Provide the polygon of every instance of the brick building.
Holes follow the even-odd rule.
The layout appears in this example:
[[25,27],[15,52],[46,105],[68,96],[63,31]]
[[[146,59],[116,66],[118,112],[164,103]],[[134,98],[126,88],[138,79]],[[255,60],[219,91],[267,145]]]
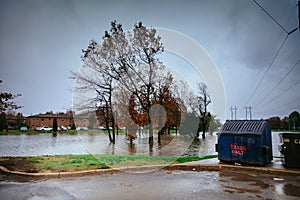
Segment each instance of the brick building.
[[86,127],[95,129],[95,128],[101,124],[98,120],[96,116],[95,112],[85,112],[83,113],[74,115],[74,120],[76,127]]
[[35,115],[32,115],[27,117],[26,122],[26,124],[30,130],[35,130],[37,127],[46,126],[52,127],[53,125],[53,119],[56,118],[58,127],[64,126],[65,127],[71,127],[74,122],[72,116],[65,114],[39,114]]

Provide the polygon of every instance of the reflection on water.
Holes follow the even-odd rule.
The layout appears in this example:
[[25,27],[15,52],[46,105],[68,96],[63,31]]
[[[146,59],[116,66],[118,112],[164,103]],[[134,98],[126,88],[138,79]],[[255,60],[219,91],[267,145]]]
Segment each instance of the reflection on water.
[[135,155],[136,153],[136,145],[134,144],[130,144],[129,142],[128,147],[128,149],[127,150],[129,155]]
[[[132,145],[126,140],[126,136],[121,134],[116,137],[116,144],[114,145],[109,143],[108,136],[103,133],[81,133],[78,135],[58,134],[55,138],[51,134],[29,135],[4,135],[0,136],[0,156],[28,156],[70,154],[103,154],[136,155],[154,155],[169,156],[192,155],[200,155],[198,156],[216,154],[215,149],[215,145],[217,142],[217,138],[216,133],[211,134],[207,134],[206,140],[198,139],[200,140],[187,139],[178,135],[172,135],[162,136],[161,144],[158,144],[157,137],[154,137],[154,143],[152,147],[148,145],[148,138],[146,133],[142,133],[141,136],[136,139]],[[280,154],[277,147],[279,142],[278,133],[273,134],[273,155],[280,156]]]
[[[249,173],[250,174],[236,172],[224,171],[219,171],[218,174],[218,180],[224,188],[224,192],[233,194],[234,193],[247,193],[251,197],[255,199],[265,199],[264,196],[268,197],[267,199],[297,199],[295,197],[300,197],[300,191],[299,178],[274,178],[267,176],[261,176],[257,174],[253,174]],[[287,196],[293,197],[291,198],[287,197]]]

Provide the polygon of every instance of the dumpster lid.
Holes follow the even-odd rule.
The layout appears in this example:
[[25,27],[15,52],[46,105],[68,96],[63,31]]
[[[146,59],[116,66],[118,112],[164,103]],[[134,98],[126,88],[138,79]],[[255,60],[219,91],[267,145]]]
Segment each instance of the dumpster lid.
[[225,122],[225,124],[221,127],[220,132],[222,134],[254,134],[261,135],[264,131],[265,127],[269,125],[268,124],[267,120],[229,120]]

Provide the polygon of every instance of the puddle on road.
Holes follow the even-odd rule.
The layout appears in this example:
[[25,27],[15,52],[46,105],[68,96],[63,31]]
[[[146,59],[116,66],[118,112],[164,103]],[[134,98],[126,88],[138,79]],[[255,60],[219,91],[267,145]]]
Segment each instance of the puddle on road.
[[[228,172],[219,172],[219,177],[220,177],[219,181],[223,183],[224,191],[225,192],[232,194],[237,193],[246,193],[255,194],[256,197],[259,198],[259,194],[263,192],[261,191],[268,189],[270,186],[270,184],[266,183],[263,181],[259,180],[257,176],[253,174],[249,174]],[[226,183],[230,184],[228,185],[224,184]]]
[[[291,183],[287,183],[281,182],[285,180],[286,179],[280,178],[273,178],[269,180],[268,178],[265,180],[260,180],[259,176],[257,176],[253,174],[246,174],[235,172],[219,172],[219,181],[223,184],[221,184],[224,188],[224,192],[231,193],[231,194],[236,193],[249,193],[256,194],[256,197],[259,197],[258,193],[263,193],[263,191],[268,190],[272,190],[278,195],[284,195],[296,197],[300,197],[300,186],[297,184],[295,185]],[[276,181],[273,183],[274,179]],[[238,186],[240,187],[235,187]]]
[[224,186],[225,188],[229,188],[223,191],[227,192],[232,193],[238,192],[236,193],[246,193],[244,192],[253,193],[260,193],[262,192],[256,189],[252,189],[241,187],[242,188],[238,187],[228,186]]
[[[230,177],[232,181],[243,182],[254,182],[249,185],[256,186],[257,186],[261,188],[262,189],[267,189],[271,186],[269,184],[257,179],[255,175],[242,174],[236,173],[220,172],[219,175],[221,177]],[[225,182],[227,181],[223,180],[221,181]]]
[[283,190],[286,195],[291,196],[300,197],[300,186],[296,186],[292,184],[288,183],[289,184],[284,184],[283,186]]
[[267,189],[271,186],[270,185],[262,181],[256,180],[255,179],[255,183],[253,183],[250,185],[257,186],[258,186],[262,189]]

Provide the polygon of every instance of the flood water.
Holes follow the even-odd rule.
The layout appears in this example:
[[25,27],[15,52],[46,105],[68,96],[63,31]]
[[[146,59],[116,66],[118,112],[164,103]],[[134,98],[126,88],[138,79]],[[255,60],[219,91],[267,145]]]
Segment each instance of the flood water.
[[[166,136],[162,137],[161,145],[158,145],[156,137],[154,135],[154,143],[152,147],[149,146],[148,141],[148,137],[146,133],[142,134],[131,144],[126,140],[126,136],[122,134],[123,135],[116,136],[116,144],[114,145],[109,142],[107,134],[103,133],[80,133],[75,135],[59,134],[54,138],[51,134],[29,135],[0,135],[0,156],[28,156],[51,155],[76,154],[109,154],[132,155],[153,155],[170,156],[193,155],[200,155],[198,156],[216,154],[215,149],[215,145],[217,142],[217,137],[216,133],[211,134],[207,134],[205,140],[199,139],[198,141],[194,141],[191,139],[184,139],[183,137],[174,135]],[[274,132],[272,135],[273,147],[273,156],[280,156],[280,152],[278,150],[279,138],[278,133]]]

